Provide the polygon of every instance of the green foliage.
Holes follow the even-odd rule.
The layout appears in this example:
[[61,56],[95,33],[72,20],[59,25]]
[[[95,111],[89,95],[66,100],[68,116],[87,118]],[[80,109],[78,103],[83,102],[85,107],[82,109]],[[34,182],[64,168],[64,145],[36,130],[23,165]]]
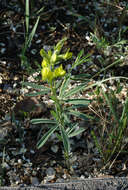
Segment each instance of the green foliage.
[[[77,93],[81,92],[85,87],[86,83],[84,82],[79,82],[80,84],[76,86],[69,90],[68,88],[70,84],[72,76],[71,73],[72,69],[77,66],[84,63],[84,62],[88,61],[89,57],[89,55],[82,57],[84,53],[83,49],[78,55],[69,72],[65,74],[64,79],[60,79],[59,83],[58,81],[54,79],[50,80],[47,80],[49,86],[50,87],[46,88],[42,85],[40,85],[29,83],[22,83],[27,86],[27,85],[38,90],[37,94],[42,93],[43,95],[43,92],[48,93],[49,97],[53,100],[54,104],[54,109],[50,111],[53,117],[53,119],[52,120],[48,120],[43,118],[39,119],[32,119],[31,122],[35,124],[43,123],[47,123],[48,125],[49,130],[44,134],[37,144],[37,147],[40,148],[44,145],[52,134],[55,133],[59,140],[63,142],[64,150],[64,154],[66,161],[69,159],[69,156],[71,152],[70,144],[69,139],[70,138],[79,134],[83,132],[85,128],[79,128],[77,124],[78,123],[71,123],[70,117],[71,115],[82,119],[89,120],[89,116],[86,115],[76,110],[79,107],[83,106],[87,106],[91,102],[89,101],[90,100],[73,98],[73,97]],[[43,68],[49,67],[49,65],[53,64],[53,59],[54,61],[54,65],[58,57],[60,57],[66,59],[71,57],[71,54],[68,49],[65,54],[60,54],[61,49],[64,44],[65,38],[58,42],[56,46],[54,46],[54,51],[49,50],[48,54],[42,49],[40,53],[43,58],[43,62],[42,64]],[[57,96],[56,88],[57,90],[59,87],[59,95]],[[74,77],[76,81],[77,78]],[[54,55],[55,59],[53,57]],[[49,77],[48,74],[47,77]],[[69,106],[66,105],[71,105]]]
[[96,34],[91,33],[91,39],[95,45],[96,45],[97,49],[103,49],[101,50],[105,49],[104,50],[109,46],[109,44],[103,36],[100,38],[98,38]]
[[5,162],[4,163],[5,157],[5,147],[3,150],[2,162],[0,164],[0,186],[4,186],[5,170],[4,164]]
[[[22,47],[21,56],[20,55],[21,61],[21,66],[26,69],[27,69],[27,70],[30,74],[30,71],[32,71],[31,65],[30,65],[27,57],[26,54],[27,49],[30,47],[34,36],[39,22],[40,16],[38,16],[36,22],[31,31],[29,31],[30,21],[30,4],[29,0],[26,0],[25,3],[25,41]],[[42,9],[41,10],[42,12]]]
[[[109,109],[109,111],[107,111],[107,115],[104,117],[108,117],[107,118],[103,120],[106,121],[102,127],[102,133],[100,128],[100,130],[99,137],[96,136],[94,131],[91,132],[93,138],[96,146],[102,158],[103,158],[104,164],[108,165],[110,165],[111,158],[112,159],[116,158],[116,156],[120,154],[121,150],[124,149],[125,144],[126,146],[125,140],[126,136],[125,136],[128,120],[128,97],[126,98],[125,103],[121,105],[121,104],[118,98],[116,97],[117,93],[120,93],[120,91],[122,88],[122,87],[118,85],[118,87],[116,91],[105,92],[103,88],[97,87],[100,88],[97,92],[96,90],[97,98],[97,105],[99,101],[99,105],[100,106],[104,101],[106,106],[107,105]],[[102,99],[103,99],[100,104],[99,100]],[[100,111],[103,111],[103,105],[102,106],[102,110]],[[102,97],[100,93],[100,91],[102,93]],[[120,106],[120,111],[119,108],[119,104]]]

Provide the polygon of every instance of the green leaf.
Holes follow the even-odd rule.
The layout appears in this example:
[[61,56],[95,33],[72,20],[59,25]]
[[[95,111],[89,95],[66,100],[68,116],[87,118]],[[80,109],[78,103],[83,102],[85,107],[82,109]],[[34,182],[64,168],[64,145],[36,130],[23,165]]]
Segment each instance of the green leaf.
[[40,55],[44,58],[49,62],[50,60],[49,55],[44,51],[46,50],[42,49],[40,51]]
[[65,111],[64,111],[63,115],[65,123],[65,125],[71,124],[71,121]]
[[71,71],[73,69],[77,66],[90,60],[90,58],[87,58],[91,55],[89,54],[88,54],[82,58],[81,58],[84,53],[84,52],[83,48],[79,53],[75,61],[72,66]]
[[114,118],[117,122],[119,125],[119,119],[117,114],[112,103],[112,99],[111,96],[110,96],[106,93],[105,92],[102,88],[102,92],[105,98],[107,103],[110,108],[111,113],[113,114]]
[[69,134],[78,127],[78,123],[72,124],[71,122],[70,127],[69,126],[66,130],[68,136],[69,138]]
[[81,59],[77,62],[75,62],[74,67],[75,67],[88,61],[90,61],[90,58],[87,59],[88,56],[89,58],[90,54],[87,54],[87,56]]
[[42,119],[44,118],[40,119],[32,119],[31,122],[33,124],[38,124],[42,123],[51,124],[56,124],[56,121],[47,119]]
[[125,101],[125,103],[123,107],[122,116],[121,114],[120,122],[124,122],[123,121],[126,115],[128,120],[128,96]]
[[75,117],[78,117],[87,121],[88,119],[92,119],[94,118],[90,116],[82,113],[78,111],[70,110],[71,111],[66,114],[77,116]]
[[56,80],[56,91],[60,88],[62,84],[62,80]]
[[63,142],[65,152],[68,154],[70,153],[70,145],[68,137],[69,136],[65,133],[67,132],[65,131],[63,126],[60,127],[61,131],[61,134]]
[[62,138],[60,134],[56,133],[56,135],[59,141],[62,141]]
[[75,61],[75,62],[79,62],[79,61],[84,53],[84,49],[82,49],[79,53]]
[[86,130],[84,128],[80,128],[80,129],[74,131],[67,136],[69,137],[73,137],[78,135],[84,131]]
[[44,134],[42,138],[41,138],[37,144],[37,147],[38,149],[42,147],[46,142],[49,138],[54,132],[58,127],[58,125],[53,127],[48,131],[48,132]]
[[39,21],[40,17],[38,17],[36,22],[30,34],[27,42],[28,46],[29,48],[30,46],[36,31]]
[[49,90],[50,92],[50,88],[40,85],[29,82],[22,82],[22,85],[29,86],[35,89],[42,90]]
[[69,106],[64,109],[65,113],[67,111],[74,110],[80,108],[85,108],[85,106],[87,107],[89,105],[86,105],[79,104],[77,105],[73,105]]
[[90,102],[90,100],[84,99],[69,99],[64,101],[69,104],[82,105],[88,105]]
[[43,7],[37,11],[36,14],[37,15],[41,13],[44,9],[44,7]]
[[80,81],[78,80],[83,81],[89,82],[89,78],[91,78],[91,75],[89,74],[78,74],[80,75],[75,75],[71,76],[72,81],[73,80],[75,80]]
[[57,54],[59,54],[64,44],[64,43],[67,39],[65,36],[63,39],[58,42],[54,48],[54,51],[57,51]]
[[71,96],[77,93],[85,88],[85,84],[81,84],[83,85],[78,85],[78,86],[70,90],[67,91],[69,92],[66,92],[63,96],[64,98],[68,98],[66,97]]
[[50,111],[53,117],[57,120],[58,120],[58,116],[54,110],[52,110]]
[[29,0],[26,0],[25,9],[25,15],[26,13],[25,17],[26,25],[26,30],[28,36],[29,26],[29,15],[30,17],[29,12]]
[[65,93],[65,89],[66,91],[68,87],[70,82],[70,78],[65,78],[60,88],[59,96],[61,99],[64,95]]
[[100,142],[99,144],[98,139],[95,134],[94,131],[91,131],[91,134],[94,140],[96,146],[99,152],[103,158],[104,160],[104,155],[102,151],[102,145],[100,145]]
[[42,91],[33,93],[25,94],[25,96],[31,96],[29,97],[33,96],[37,96],[47,94],[50,92],[48,90],[44,90]]

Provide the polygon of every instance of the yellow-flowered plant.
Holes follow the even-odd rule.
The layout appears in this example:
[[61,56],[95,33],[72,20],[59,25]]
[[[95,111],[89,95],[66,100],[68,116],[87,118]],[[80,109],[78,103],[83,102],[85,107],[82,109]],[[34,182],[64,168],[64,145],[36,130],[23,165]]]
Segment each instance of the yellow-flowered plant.
[[62,63],[59,67],[55,68],[55,65],[59,63],[62,60],[66,60],[71,58],[72,57],[72,53],[67,50],[66,53],[62,54],[60,54],[60,52],[64,43],[66,39],[67,38],[64,38],[58,43],[57,44],[54,48],[53,53],[50,49],[47,54],[47,52],[44,51],[46,50],[41,49],[40,53],[43,58],[42,65],[42,71],[41,69],[42,79],[44,81],[48,81],[46,82],[52,83],[53,80],[58,77],[63,77],[66,73],[66,72],[63,68]]
[[[75,136],[84,131],[84,129],[79,127],[77,123],[73,122],[72,124],[72,115],[79,118],[87,120],[87,116],[76,109],[84,105],[86,106],[89,102],[89,100],[83,99],[77,99],[69,98],[80,91],[85,88],[85,83],[81,83],[79,80],[79,85],[76,86],[69,89],[68,88],[73,77],[71,73],[72,69],[76,68],[79,65],[86,62],[88,59],[88,55],[85,57],[81,58],[84,52],[85,51],[81,50],[77,57],[75,61],[71,66],[70,70],[67,73],[66,71],[63,67],[61,63],[62,60],[66,60],[71,58],[72,54],[69,50],[69,49],[64,52],[66,53],[61,53],[62,48],[66,39],[67,38],[64,38],[58,42],[56,46],[54,46],[53,50],[49,50],[47,53],[44,49],[41,49],[40,54],[41,55],[43,59],[41,65],[41,70],[42,80],[47,82],[48,86],[46,87],[42,85],[41,86],[36,84],[30,83],[24,83],[25,85],[30,86],[33,88],[40,90],[40,92],[36,92],[35,95],[41,95],[46,94],[46,93],[50,95],[49,97],[53,100],[54,104],[54,109],[50,111],[54,119],[43,119],[45,118],[37,119],[33,119],[30,121],[34,124],[43,123],[47,123],[49,129],[48,130],[42,137],[37,144],[37,147],[40,148],[43,146],[52,134],[53,133],[55,133],[58,139],[63,142],[64,150],[64,155],[66,162],[69,167],[69,156],[71,152],[70,143],[69,138]],[[74,77],[74,80],[81,78],[87,77],[83,75],[81,77],[79,76],[78,75],[76,79]],[[34,93],[32,93],[31,96],[34,96]],[[70,104],[71,105],[67,107],[67,103],[68,105]]]

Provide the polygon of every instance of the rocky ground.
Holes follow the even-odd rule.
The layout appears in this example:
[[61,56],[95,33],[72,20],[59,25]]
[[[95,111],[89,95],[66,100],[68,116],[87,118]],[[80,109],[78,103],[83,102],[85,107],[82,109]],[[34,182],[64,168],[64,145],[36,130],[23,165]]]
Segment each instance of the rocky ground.
[[[84,179],[90,177],[102,177],[127,176],[128,171],[127,168],[127,154],[122,154],[114,163],[111,168],[103,170],[103,161],[96,147],[91,135],[91,130],[100,126],[97,114],[93,114],[97,109],[100,113],[101,109],[106,117],[106,105],[103,103],[100,107],[96,103],[97,100],[93,89],[89,89],[82,94],[82,97],[93,100],[92,104],[88,108],[84,108],[82,111],[94,117],[94,121],[84,121],[78,120],[80,126],[85,127],[84,133],[71,139],[72,153],[71,160],[72,170],[66,168],[62,152],[62,145],[53,134],[47,144],[38,150],[36,144],[40,137],[47,129],[47,125],[32,125],[29,121],[33,118],[50,118],[50,111],[52,104],[47,95],[34,98],[26,98],[25,94],[34,90],[23,86],[21,81],[36,82],[42,84],[39,67],[41,60],[39,53],[41,48],[48,49],[58,42],[63,36],[67,36],[68,40],[65,44],[65,48],[70,48],[74,55],[73,60],[82,49],[84,49],[85,55],[90,52],[91,60],[74,70],[72,74],[88,73],[92,84],[104,77],[119,76],[128,77],[128,55],[127,38],[128,16],[127,1],[116,1],[113,3],[106,1],[86,1],[82,0],[69,2],[65,0],[61,1],[45,1],[39,0],[37,4],[34,0],[31,7],[30,31],[36,21],[38,14],[37,12],[43,5],[44,9],[41,13],[39,24],[35,35],[31,45],[27,50],[26,54],[28,61],[28,66],[21,64],[21,51],[25,38],[25,5],[24,1],[19,1],[15,0],[9,1],[0,1],[0,94],[0,161],[1,165],[0,176],[0,181],[1,185],[16,186],[20,184],[33,185],[43,184],[47,182],[59,182],[71,180]],[[127,95],[128,84],[126,80],[121,80],[120,83],[122,90],[117,96],[122,104]],[[115,92],[118,82],[109,81],[105,86],[106,90],[111,89]],[[20,114],[21,110],[29,113],[27,117],[23,118]],[[72,61],[65,63],[65,69],[70,68]],[[110,65],[118,59],[120,60],[119,64]],[[95,34],[99,40],[95,39],[93,34]],[[15,122],[13,119],[13,111],[15,115]],[[41,107],[36,106],[41,102]],[[104,36],[107,42],[101,37]],[[33,106],[34,110],[31,112]]]

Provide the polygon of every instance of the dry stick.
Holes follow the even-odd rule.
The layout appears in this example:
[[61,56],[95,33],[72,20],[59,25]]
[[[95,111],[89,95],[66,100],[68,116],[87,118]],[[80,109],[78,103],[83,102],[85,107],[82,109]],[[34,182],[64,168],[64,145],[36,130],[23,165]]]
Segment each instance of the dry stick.
[[105,122],[103,123],[109,123],[110,125],[110,122],[105,119],[100,115],[96,112],[97,111],[92,108],[91,107],[90,105],[88,106],[91,111],[93,112],[100,118]]

